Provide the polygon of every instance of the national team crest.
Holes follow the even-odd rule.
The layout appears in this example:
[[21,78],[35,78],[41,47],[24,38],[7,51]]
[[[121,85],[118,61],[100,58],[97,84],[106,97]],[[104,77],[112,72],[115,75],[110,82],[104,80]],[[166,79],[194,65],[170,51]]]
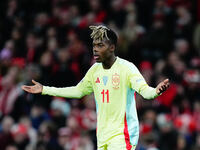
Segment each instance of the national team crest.
[[120,80],[120,74],[119,76],[116,72],[113,76],[112,74],[112,81],[113,87],[114,89],[118,89],[119,88]]

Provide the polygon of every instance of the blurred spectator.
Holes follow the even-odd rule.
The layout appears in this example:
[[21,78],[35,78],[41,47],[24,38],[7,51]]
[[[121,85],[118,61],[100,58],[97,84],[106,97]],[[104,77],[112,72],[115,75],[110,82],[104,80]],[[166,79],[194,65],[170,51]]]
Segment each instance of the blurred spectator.
[[43,149],[47,150],[45,149],[52,150],[57,149],[57,145],[58,147],[57,141],[55,137],[56,135],[56,129],[54,124],[50,121],[43,121],[39,128],[38,133],[38,138],[37,142],[36,149],[41,150],[39,149]]
[[192,34],[191,27],[191,16],[190,12],[186,7],[182,5],[181,7],[181,5],[177,7],[176,10],[177,17],[175,29],[175,35],[178,37],[183,37],[189,40],[191,39],[191,32]]
[[0,72],[2,77],[3,76],[4,76],[8,70],[11,64],[11,60],[13,56],[14,44],[12,40],[8,40],[10,41],[6,41],[4,48],[0,51],[0,59],[1,63],[0,64],[1,72]]
[[199,44],[200,38],[200,24],[197,24],[194,31],[193,39],[193,43],[199,56],[200,56],[200,42]]
[[71,140],[70,136],[71,138],[71,132],[69,128],[65,127],[61,128],[58,130],[58,142],[62,150],[68,150],[72,149]]
[[148,31],[145,36],[143,38],[143,42],[142,44],[144,49],[143,50],[141,56],[142,54],[143,59],[145,59],[149,60],[153,62],[156,62],[154,61],[160,58],[163,58],[166,54],[166,52],[170,49],[170,45],[171,41],[170,36],[171,36],[166,27],[166,24],[164,24],[164,21],[160,19],[155,19],[152,24],[152,27],[149,33]]
[[40,128],[39,127],[42,123],[42,122],[46,121],[50,119],[48,114],[43,107],[39,104],[35,104],[33,107],[32,105],[30,117],[32,122],[33,127],[36,129]]
[[41,79],[40,77],[41,82],[48,84],[53,83],[53,76],[52,78],[53,70],[52,71],[53,63],[53,58],[54,60],[53,54],[49,51],[45,51],[47,52],[42,53],[42,55],[40,59],[40,65],[41,75]]
[[194,102],[195,99],[199,99],[199,94],[196,93],[198,93],[197,90],[199,88],[200,84],[200,73],[198,69],[193,69],[189,70],[186,70],[183,75],[185,83],[185,89],[187,93],[186,94],[187,97],[190,97],[192,103],[193,102]]
[[70,115],[70,116],[67,121],[67,128],[68,126],[71,132],[71,138],[70,142],[71,148],[73,150],[73,149],[77,149],[79,145],[80,141],[81,131],[81,129],[79,121],[80,117],[79,119],[80,116]]
[[19,150],[16,145],[12,144],[14,145],[8,145],[5,150]]
[[39,38],[40,41],[38,42],[43,42],[43,38],[41,38],[45,35],[47,27],[48,19],[48,14],[44,12],[40,12],[42,13],[38,13],[35,18],[33,29],[34,33],[36,33],[36,34]]
[[12,110],[14,105],[15,101],[19,95],[20,90],[17,86],[16,84],[18,79],[16,78],[19,76],[17,76],[19,72],[19,68],[15,67],[11,67],[6,75],[2,78],[1,85],[2,88],[0,92],[0,107],[1,117],[2,115],[6,115],[10,113],[11,113]]
[[73,71],[78,81],[80,80],[83,75],[84,72],[85,74],[88,69],[88,64],[90,64],[90,60],[88,50],[84,43],[79,39],[77,33],[76,33],[73,31],[68,33],[68,39],[69,41],[68,50],[72,58],[71,66],[70,66],[72,71]]
[[127,9],[128,14],[126,16],[125,24],[122,30],[122,32],[125,36],[128,41],[129,42],[133,42],[137,41],[138,38],[144,34],[145,34],[145,28],[138,24],[137,21],[137,12],[135,6],[136,5],[130,4],[129,4],[126,9]]
[[199,118],[200,110],[200,102],[196,100],[193,105],[193,118],[195,121],[195,125],[197,133],[198,132],[200,131],[200,116]]
[[26,49],[27,49],[26,53],[22,53],[25,54],[26,54],[26,58],[28,63],[37,62],[39,58],[41,53],[39,51],[38,47],[38,43],[37,39],[38,40],[35,34],[36,33],[28,33],[27,37],[26,38]]
[[140,68],[140,70],[145,79],[148,84],[152,84],[151,81],[152,81],[153,73],[152,66],[151,62],[147,61],[142,61],[139,68]]
[[89,25],[97,23],[100,23],[104,21],[107,15],[107,14],[103,9],[101,5],[101,4],[100,0],[88,0],[89,2],[90,10],[91,11],[87,13],[80,22],[79,27],[82,28],[87,28]]
[[96,118],[97,120],[96,116],[95,107],[94,100],[90,98],[87,98],[85,101],[85,108],[81,113],[81,124],[82,128],[84,128],[86,130],[95,130],[96,128]]
[[61,128],[61,127],[65,126],[65,122],[70,112],[70,106],[68,102],[65,102],[65,99],[60,98],[56,98],[56,97],[52,100],[51,105],[51,118],[55,125],[57,129]]
[[84,134],[82,134],[80,138],[80,143],[77,149],[78,150],[93,150],[94,148],[93,144],[89,136],[90,135]]
[[24,82],[30,83],[32,79],[38,79],[38,81],[41,75],[41,71],[38,65],[34,64],[30,64],[26,65],[26,66],[24,70],[23,79],[24,77]]
[[170,19],[171,16],[172,18],[171,14],[172,16],[172,9],[167,5],[167,1],[163,0],[156,0],[155,5],[155,7],[153,11],[153,15],[154,19],[160,19],[164,21],[164,22],[168,24],[170,20],[167,20]]
[[187,40],[183,39],[179,39],[175,40],[175,50],[179,56],[181,60],[183,60],[186,64],[187,65],[189,64],[189,60],[190,61],[193,54],[191,54],[189,44]]
[[6,42],[5,46],[1,51],[0,55],[1,61],[6,60],[8,60],[12,58],[12,56],[14,48],[14,44],[12,40],[10,40]]
[[160,130],[159,135],[160,133],[159,137],[159,141],[158,143],[159,149],[166,150],[175,150],[178,149],[174,146],[177,145],[177,137],[178,137],[176,129],[175,131],[173,127],[172,121],[169,115],[165,114],[159,114],[157,118],[157,120],[158,126]]
[[75,73],[74,73],[72,68],[70,67],[71,61],[71,55],[69,51],[69,50],[66,49],[66,48],[63,48],[59,49],[56,53],[56,58],[58,62],[57,63],[54,68],[55,68],[54,72],[53,73],[54,78],[53,81],[55,86],[65,87],[66,85],[71,86],[72,86],[75,81],[76,83],[76,80]]
[[178,137],[176,149],[179,150],[187,150],[188,149],[187,146],[186,140],[184,136],[180,135]]
[[0,139],[1,143],[0,141],[0,149],[4,150],[7,146],[13,142],[13,139],[11,133],[11,129],[14,124],[14,120],[9,116],[5,116],[1,122],[1,126]]
[[16,124],[11,128],[11,132],[13,139],[14,143],[17,147],[18,149],[22,150],[26,150],[27,147],[29,142],[27,127],[23,124]]
[[19,28],[14,28],[11,33],[11,37],[14,43],[15,49],[13,51],[13,56],[16,57],[22,57],[24,55],[25,51],[25,47],[23,41],[23,30]]
[[106,22],[112,22],[120,29],[122,29],[123,25],[124,27],[126,13],[125,9],[123,7],[123,1],[121,0],[114,0],[110,1],[110,10],[108,10],[108,15],[107,19],[108,21]]
[[30,142],[29,143],[27,146],[26,150],[34,150],[36,146],[37,140],[37,132],[32,126],[31,120],[27,117],[24,117],[20,118],[20,123],[22,123],[27,129],[27,135],[29,139]]
[[192,150],[198,150],[200,147],[200,136],[198,132],[195,140],[195,146],[194,144]]

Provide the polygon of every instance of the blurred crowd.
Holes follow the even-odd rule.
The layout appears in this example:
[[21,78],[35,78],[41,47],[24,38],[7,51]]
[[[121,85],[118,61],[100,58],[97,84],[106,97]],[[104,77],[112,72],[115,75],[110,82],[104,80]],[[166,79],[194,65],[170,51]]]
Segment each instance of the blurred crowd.
[[171,86],[167,91],[153,101],[144,100],[141,96],[137,95],[137,105],[138,115],[140,122],[140,137],[137,150],[200,150],[200,32],[200,1],[195,0],[77,0],[1,0],[0,3],[0,150],[92,150],[96,149],[96,119],[95,104],[93,95],[84,97],[80,100],[29,94],[21,90],[20,86],[24,84],[31,85],[32,78],[44,85],[50,86],[63,87],[75,85],[81,80],[89,68],[94,62],[92,54],[92,45],[90,37],[89,25],[104,23],[118,33],[119,40],[116,55],[132,62],[137,66],[145,78],[148,84],[155,87],[160,81],[166,78],[170,78]]

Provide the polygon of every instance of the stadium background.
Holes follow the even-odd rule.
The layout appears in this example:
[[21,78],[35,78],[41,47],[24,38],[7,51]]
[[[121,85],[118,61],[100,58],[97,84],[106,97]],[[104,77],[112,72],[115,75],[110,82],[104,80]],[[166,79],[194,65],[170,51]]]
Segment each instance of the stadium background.
[[84,75],[88,69],[94,62],[92,55],[91,41],[89,34],[88,26],[92,24],[103,23],[114,29],[118,34],[119,38],[119,42],[116,54],[121,57],[133,62],[138,67],[148,83],[153,86],[166,77],[170,79],[171,85],[168,91],[154,101],[148,101],[137,95],[137,107],[140,123],[140,138],[137,150],[200,150],[200,144],[200,45],[200,1],[196,0],[114,0],[110,1],[106,0],[0,0],[0,122],[0,150],[91,150],[96,149],[96,136],[95,138],[96,120],[95,105],[93,96],[87,96],[80,100],[65,99],[54,97],[28,94],[22,91],[19,87],[24,84],[31,85],[31,78],[42,83],[42,84],[60,87],[70,86],[78,83]]

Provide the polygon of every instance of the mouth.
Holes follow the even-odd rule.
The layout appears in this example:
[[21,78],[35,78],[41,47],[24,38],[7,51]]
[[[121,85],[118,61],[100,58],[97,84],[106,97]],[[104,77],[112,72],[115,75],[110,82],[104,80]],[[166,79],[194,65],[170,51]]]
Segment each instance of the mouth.
[[99,59],[99,55],[94,55],[94,59],[96,60]]

